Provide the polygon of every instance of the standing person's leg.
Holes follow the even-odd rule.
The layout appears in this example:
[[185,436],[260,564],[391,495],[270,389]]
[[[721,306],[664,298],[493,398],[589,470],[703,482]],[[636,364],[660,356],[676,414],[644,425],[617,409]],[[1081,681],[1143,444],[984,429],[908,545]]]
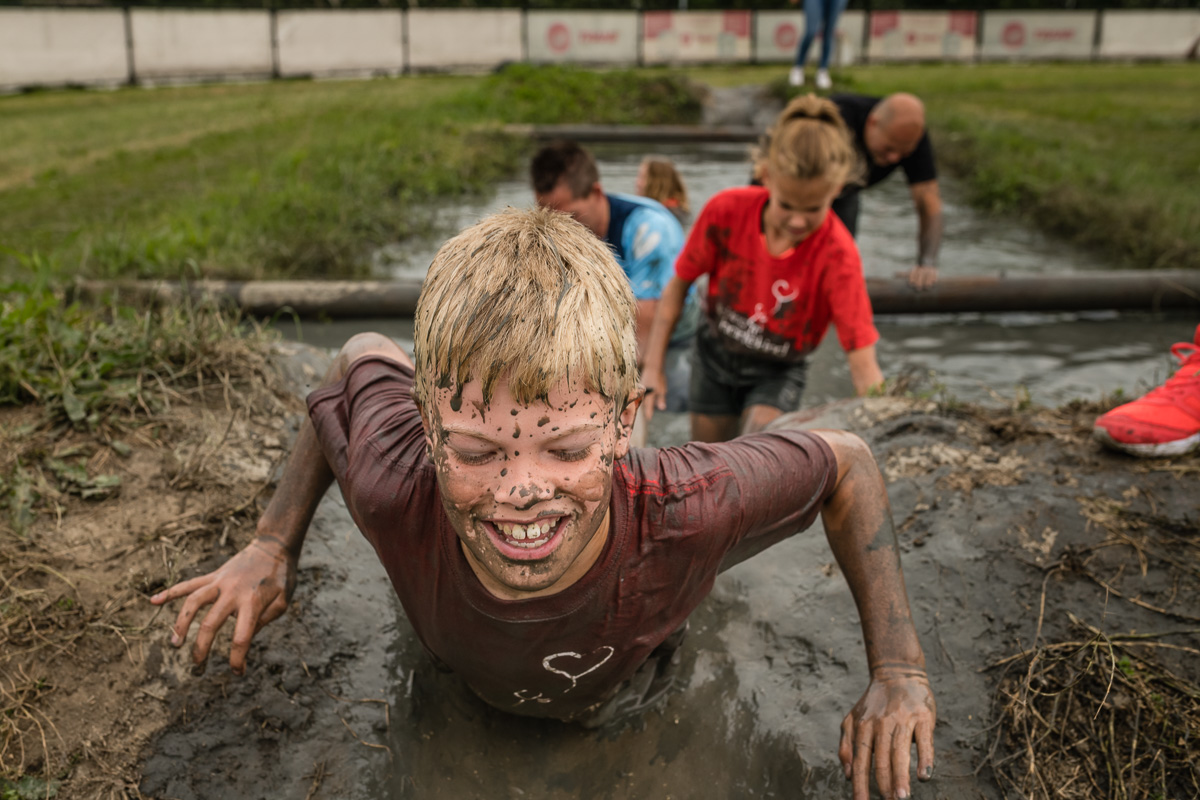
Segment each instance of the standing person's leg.
[[847,0],[822,0],[822,13],[824,20],[821,53],[816,80],[817,89],[826,90],[832,88],[832,82],[828,71],[836,38],[837,25],[842,11],[845,7]]
[[823,4],[826,0],[804,0],[805,28],[803,36],[798,46],[794,65],[789,76],[789,84],[795,86],[802,86],[804,82],[804,67],[812,44],[821,26],[823,17]]

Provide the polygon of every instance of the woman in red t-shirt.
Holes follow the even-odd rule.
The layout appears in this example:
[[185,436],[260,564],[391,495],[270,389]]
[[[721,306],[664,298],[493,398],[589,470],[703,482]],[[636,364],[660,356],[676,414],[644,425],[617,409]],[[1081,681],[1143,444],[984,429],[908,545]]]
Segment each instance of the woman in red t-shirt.
[[693,440],[722,441],[761,429],[781,414],[798,408],[804,386],[805,360],[833,322],[847,357],[856,393],[860,396],[884,381],[875,354],[876,331],[857,247],[842,222],[828,210],[846,183],[859,177],[862,168],[848,130],[832,101],[809,95],[795,98],[780,115],[757,167],[764,185],[729,189],[715,195],[704,207],[676,263],[676,274],[662,294],[644,358],[643,379],[652,401],[643,404],[648,418],[663,407],[667,382],[660,366],[690,283],[707,274],[706,323],[697,333],[689,399]]

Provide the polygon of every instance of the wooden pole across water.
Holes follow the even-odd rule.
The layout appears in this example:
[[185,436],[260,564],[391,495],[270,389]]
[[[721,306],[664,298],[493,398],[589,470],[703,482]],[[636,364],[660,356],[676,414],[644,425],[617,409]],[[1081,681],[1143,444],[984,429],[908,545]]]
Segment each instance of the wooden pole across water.
[[[913,290],[904,279],[866,278],[867,285],[875,314],[1042,312],[1099,310],[1152,311],[1194,309],[1200,317],[1200,271],[1125,271],[1013,276],[944,276],[928,291]],[[95,299],[115,292],[125,297],[158,302],[177,302],[186,297],[212,297],[258,317],[292,313],[300,317],[357,318],[412,317],[422,284],[418,279],[386,281],[252,281],[242,282],[206,280],[187,283],[160,281],[80,281],[73,295],[80,299]]]

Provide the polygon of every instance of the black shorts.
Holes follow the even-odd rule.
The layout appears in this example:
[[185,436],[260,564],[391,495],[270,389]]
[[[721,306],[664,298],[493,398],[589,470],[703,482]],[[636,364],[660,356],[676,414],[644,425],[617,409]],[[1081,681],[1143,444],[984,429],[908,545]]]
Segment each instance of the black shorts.
[[712,416],[740,416],[744,409],[753,405],[765,405],[775,407],[786,413],[799,409],[805,384],[806,362],[790,363],[755,359],[726,351],[705,324],[698,332],[693,353],[689,398],[689,410],[694,413]]

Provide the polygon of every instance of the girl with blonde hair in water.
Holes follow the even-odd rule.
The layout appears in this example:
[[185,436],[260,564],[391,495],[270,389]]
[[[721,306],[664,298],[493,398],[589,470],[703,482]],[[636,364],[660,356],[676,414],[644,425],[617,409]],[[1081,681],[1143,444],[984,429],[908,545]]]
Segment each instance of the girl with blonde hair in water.
[[803,391],[807,356],[817,348],[832,322],[846,354],[855,391],[860,396],[884,381],[874,350],[878,339],[857,245],[830,207],[846,183],[858,180],[863,169],[848,129],[832,101],[809,95],[795,98],[780,115],[757,159],[756,171],[764,185],[732,188],[716,194],[700,213],[659,304],[644,362],[643,381],[652,394],[644,406],[648,418],[659,405],[667,385],[661,369],[662,357],[690,284],[704,274],[708,276],[704,323],[698,331],[689,395],[693,438],[702,441],[721,441],[759,430],[784,413],[798,409]]

